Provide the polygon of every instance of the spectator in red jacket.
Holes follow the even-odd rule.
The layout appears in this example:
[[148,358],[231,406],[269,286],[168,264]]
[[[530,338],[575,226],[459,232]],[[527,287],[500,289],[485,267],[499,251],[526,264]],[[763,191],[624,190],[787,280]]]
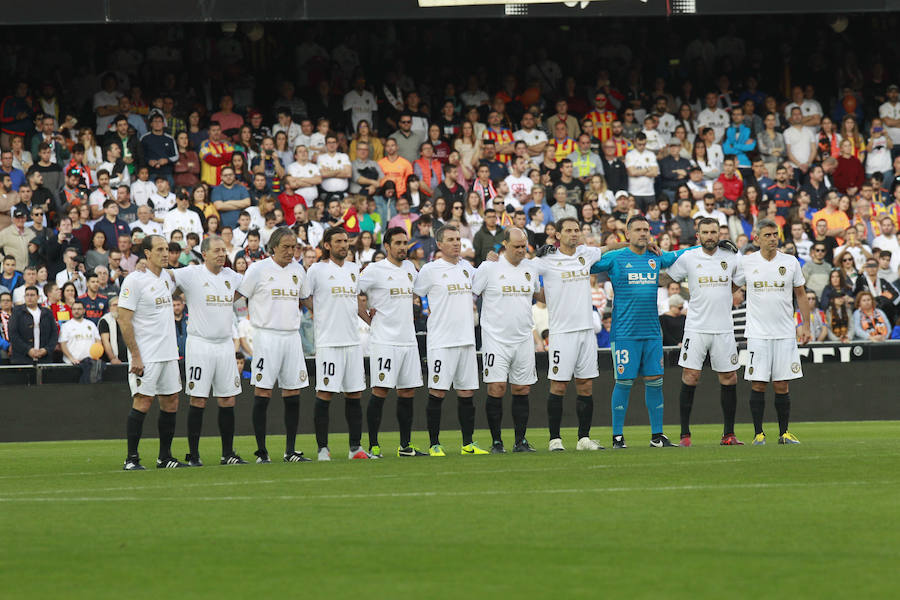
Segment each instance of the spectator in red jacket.
[[716,180],[722,184],[724,190],[724,194],[727,199],[734,202],[742,195],[744,187],[743,179],[740,173],[736,168],[735,159],[734,155],[729,155],[724,158],[722,172]]
[[832,177],[835,187],[843,193],[853,197],[857,194],[860,188],[865,181],[865,173],[862,165],[858,158],[853,155],[853,143],[848,139],[844,139],[840,145],[840,154],[837,160],[838,164],[834,172]]

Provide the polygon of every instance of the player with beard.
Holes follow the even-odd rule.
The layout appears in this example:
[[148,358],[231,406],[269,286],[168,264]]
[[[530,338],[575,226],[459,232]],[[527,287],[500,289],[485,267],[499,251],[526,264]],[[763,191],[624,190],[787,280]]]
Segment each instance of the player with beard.
[[415,266],[407,259],[409,238],[405,229],[396,226],[385,233],[383,244],[386,251],[386,259],[368,264],[359,275],[359,292],[366,295],[369,309],[362,308],[359,316],[371,325],[369,359],[372,389],[366,413],[369,439],[369,455],[381,458],[382,452],[378,438],[384,401],[390,389],[397,388],[397,418],[400,435],[400,445],[397,451],[397,457],[428,456],[410,443],[413,415],[413,400],[416,389],[422,386],[422,366],[415,334],[413,315],[413,283],[417,274]]
[[690,418],[695,392],[705,360],[708,354],[713,369],[718,375],[721,388],[720,401],[723,413],[724,429],[720,445],[744,445],[735,437],[734,426],[737,398],[736,390],[738,361],[732,316],[730,309],[732,302],[732,282],[741,256],[727,247],[730,241],[719,242],[719,222],[712,218],[702,218],[697,225],[697,238],[700,246],[682,254],[666,272],[676,282],[687,281],[690,294],[690,303],[680,355],[679,364],[683,369],[680,398],[681,432],[681,447],[691,446]]

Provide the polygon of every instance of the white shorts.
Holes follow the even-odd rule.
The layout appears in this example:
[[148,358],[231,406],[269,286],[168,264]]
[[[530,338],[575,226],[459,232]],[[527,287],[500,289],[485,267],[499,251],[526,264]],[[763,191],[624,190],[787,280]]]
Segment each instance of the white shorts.
[[598,365],[598,350],[596,336],[591,329],[573,332],[551,333],[549,337],[549,371],[548,379],[556,381],[569,381],[573,378],[584,379],[596,378],[599,374]]
[[354,346],[320,347],[316,348],[316,390],[334,393],[359,392],[365,388],[364,360],[362,348],[359,344]]
[[211,341],[197,336],[188,336],[186,343],[185,360],[186,392],[189,396],[199,398],[209,398],[211,392],[214,397],[225,398],[239,395],[241,391],[240,377],[237,369],[233,342],[229,339],[218,341]]
[[483,382],[488,383],[504,383],[508,382],[513,385],[532,385],[537,382],[535,359],[534,342],[530,339],[514,345],[504,344],[483,335],[482,342],[482,356]]
[[748,361],[745,371],[745,380],[770,382],[771,381],[784,381],[802,378],[802,372],[798,347],[795,338],[786,338],[782,339],[747,339]]
[[309,386],[308,375],[299,332],[264,329],[260,328],[256,330],[253,340],[253,358],[251,372],[251,381],[254,386],[269,390],[274,389],[276,383],[284,390],[295,390]]
[[370,343],[369,358],[371,387],[406,389],[411,389],[421,387],[423,383],[422,376],[421,360],[417,346],[393,346]]
[[140,394],[145,396],[170,395],[178,393],[182,390],[178,360],[167,361],[144,364],[143,375],[139,376],[132,373],[128,374],[128,382],[132,395]]
[[717,373],[733,372],[739,368],[736,344],[733,332],[721,333],[714,334],[685,331],[678,364],[682,367],[695,370],[702,370],[705,358],[709,355],[712,368]]
[[477,359],[474,345],[428,349],[428,358],[429,388],[439,390],[449,390],[452,385],[457,390],[475,390],[479,389]]

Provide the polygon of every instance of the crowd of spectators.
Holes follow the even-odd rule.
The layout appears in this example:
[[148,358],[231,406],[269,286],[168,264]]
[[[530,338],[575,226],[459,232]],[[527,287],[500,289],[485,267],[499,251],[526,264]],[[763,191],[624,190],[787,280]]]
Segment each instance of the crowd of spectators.
[[[364,265],[382,259],[381,234],[396,225],[410,232],[410,258],[419,266],[439,256],[433,233],[445,223],[460,226],[464,259],[480,265],[511,225],[526,230],[531,248],[556,243],[555,221],[568,216],[581,220],[585,243],[600,246],[623,239],[627,218],[644,213],[662,251],[694,244],[696,218],[713,217],[743,252],[753,251],[751,231],[758,216],[772,217],[782,227],[783,249],[803,263],[817,340],[882,340],[900,337],[897,221],[900,204],[900,51],[885,27],[856,19],[856,37],[788,19],[745,23],[702,20],[699,27],[651,22],[621,22],[601,42],[586,24],[463,25],[313,25],[290,37],[290,25],[271,25],[262,38],[192,26],[118,31],[105,42],[89,41],[84,61],[67,52],[76,30],[55,29],[40,53],[13,34],[5,40],[8,59],[0,65],[7,88],[0,106],[0,348],[2,359],[17,363],[64,360],[79,365],[99,340],[109,363],[127,360],[115,321],[117,291],[125,274],[145,267],[132,249],[149,233],[167,237],[171,269],[200,261],[199,242],[212,233],[224,238],[236,272],[266,257],[266,241],[277,226],[291,226],[299,240],[296,259],[308,266],[320,258],[319,242],[326,228],[341,225],[353,240],[352,259]],[[689,306],[689,291],[662,278],[659,297],[664,332],[674,344]],[[612,290],[602,276],[594,281],[595,326],[601,346],[608,344]],[[252,354],[252,329],[238,306],[236,351]],[[535,304],[535,350],[546,349],[546,306]],[[175,316],[182,346],[190,308],[175,302]],[[314,351],[310,322],[304,322],[304,351]],[[423,331],[427,306],[416,304],[417,326]],[[491,43],[493,29],[509,34],[505,45]],[[741,315],[742,299],[737,293],[734,314]]]

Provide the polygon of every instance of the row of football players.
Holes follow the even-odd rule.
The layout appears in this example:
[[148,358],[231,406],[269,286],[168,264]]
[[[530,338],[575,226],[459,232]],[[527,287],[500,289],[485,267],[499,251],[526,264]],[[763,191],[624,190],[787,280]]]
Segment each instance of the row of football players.
[[[130,353],[129,381],[134,401],[128,418],[126,470],[142,469],[137,451],[145,417],[155,396],[159,398],[160,469],[187,466],[170,455],[180,385],[170,293],[180,287],[191,310],[186,351],[187,393],[190,397],[187,465],[200,466],[199,436],[206,399],[215,395],[219,405],[218,421],[222,439],[222,465],[246,462],[233,451],[234,397],[241,391],[230,343],[233,302],[247,297],[251,322],[256,330],[251,376],[254,387],[253,424],[257,443],[256,462],[271,462],[266,442],[266,411],[275,385],[280,386],[284,405],[286,440],[283,461],[300,462],[311,460],[294,447],[299,420],[299,394],[309,379],[299,337],[301,306],[313,310],[316,339],[316,392],[314,420],[319,460],[331,460],[328,438],[330,402],[336,393],[344,396],[351,459],[382,457],[378,436],[384,399],[396,387],[401,457],[446,455],[440,440],[442,399],[451,386],[456,388],[463,455],[505,452],[501,436],[502,398],[511,386],[516,452],[535,451],[526,439],[530,386],[536,382],[532,334],[532,299],[546,296],[551,332],[548,410],[551,450],[564,450],[560,432],[563,396],[570,379],[576,379],[578,425],[577,450],[597,450],[603,447],[589,436],[593,410],[591,383],[598,374],[589,282],[592,265],[598,264],[605,249],[579,245],[580,228],[575,220],[562,220],[560,224],[560,250],[528,261],[524,232],[509,228],[501,256],[474,269],[460,257],[459,231],[448,225],[435,235],[443,257],[417,271],[406,258],[408,235],[400,228],[385,232],[386,259],[360,270],[348,259],[348,239],[343,229],[329,229],[323,239],[324,258],[306,271],[292,259],[297,237],[288,229],[275,230],[269,242],[271,258],[252,264],[243,277],[225,267],[225,244],[214,236],[202,242],[203,264],[173,271],[164,269],[166,245],[161,238],[147,237],[141,249],[148,259],[148,271],[129,275],[123,285],[119,308],[122,333]],[[427,454],[411,444],[413,394],[423,384],[412,316],[413,294],[429,299],[427,346],[429,396],[426,408],[430,445]],[[486,411],[493,439],[490,450],[483,449],[472,439],[475,419],[474,392],[479,388],[474,333],[473,293],[482,297],[483,380],[487,385]],[[367,409],[369,451],[362,448],[364,369],[356,322],[357,315],[371,324],[370,365],[372,387]],[[615,351],[617,381],[649,374],[645,361],[629,361],[626,347]],[[631,242],[627,250],[652,265],[654,289],[658,266],[644,247]],[[653,426],[653,445],[671,445],[661,433],[661,417]],[[737,254],[730,253],[725,268],[729,294]],[[647,334],[661,345],[658,320]],[[702,351],[702,342],[685,343],[685,361],[694,347]],[[625,447],[624,439],[614,426],[614,446]],[[713,246],[711,255],[704,244],[700,251],[714,258],[724,251]],[[647,284],[647,277],[622,279]],[[691,279],[692,290],[704,287]],[[729,356],[735,355],[732,334]]]

